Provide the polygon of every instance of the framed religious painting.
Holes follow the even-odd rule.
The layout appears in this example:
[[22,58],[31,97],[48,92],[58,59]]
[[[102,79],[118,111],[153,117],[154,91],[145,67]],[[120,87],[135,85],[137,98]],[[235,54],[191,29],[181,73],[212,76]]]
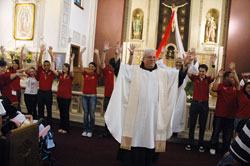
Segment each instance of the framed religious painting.
[[56,70],[62,70],[62,67],[65,62],[66,53],[54,53],[55,57],[56,66]]
[[34,29],[35,11],[35,5],[31,3],[19,3],[15,5],[15,10],[14,29],[14,38],[17,40],[33,40],[34,33]]

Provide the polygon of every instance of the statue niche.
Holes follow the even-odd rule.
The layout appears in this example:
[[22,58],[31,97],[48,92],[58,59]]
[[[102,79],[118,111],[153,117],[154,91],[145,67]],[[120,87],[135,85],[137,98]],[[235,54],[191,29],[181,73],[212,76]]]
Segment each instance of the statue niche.
[[144,14],[142,10],[138,8],[137,10],[136,8],[133,12],[132,25],[132,39],[135,39],[142,40],[143,24],[143,20]]
[[215,9],[210,9],[207,13],[206,17],[205,34],[205,42],[212,42],[216,43],[217,36],[217,32],[219,16],[219,11]]

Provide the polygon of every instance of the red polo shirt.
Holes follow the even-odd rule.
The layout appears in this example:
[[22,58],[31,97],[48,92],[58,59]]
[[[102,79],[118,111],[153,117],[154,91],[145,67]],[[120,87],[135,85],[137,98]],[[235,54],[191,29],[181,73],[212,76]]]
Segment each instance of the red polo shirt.
[[241,119],[245,119],[250,118],[250,100],[247,96],[243,91],[243,89],[242,89],[238,92],[237,99],[238,108],[237,110],[236,117]]
[[85,70],[82,74],[84,78],[84,82],[83,93],[86,94],[97,94],[97,89],[96,89],[98,81],[98,74],[96,72],[92,74],[88,73]]
[[190,79],[193,83],[193,100],[204,101],[208,101],[209,99],[209,87],[210,83],[214,82],[213,81],[213,79],[209,76],[205,76],[205,78],[201,80],[199,75],[195,75],[193,74],[189,77]]
[[54,73],[50,70],[46,72],[42,67],[43,66],[39,66],[38,69],[37,74],[39,82],[39,90],[47,91],[51,90],[53,81],[54,79]]
[[[15,79],[11,82],[11,85],[13,89],[13,90],[18,91],[16,90],[21,90],[20,82],[20,78],[19,77]],[[12,69],[14,68],[12,67],[9,68],[10,73],[16,73],[16,70]]]
[[[13,94],[15,93],[14,90],[14,88],[13,90],[11,84],[5,84],[3,87],[2,85],[0,89],[2,96],[8,97],[11,101],[12,103],[17,102],[18,102],[17,94]],[[11,72],[7,72],[2,75],[6,75],[3,77],[10,77],[10,74],[12,74]]]
[[104,75],[104,79],[105,87],[104,96],[107,97],[111,97],[114,85],[114,71],[112,69],[105,67],[106,68],[102,69],[102,71]]
[[0,74],[0,89],[1,91],[2,87],[10,83],[11,82],[10,77],[10,75],[2,74]]
[[62,73],[59,73],[59,82],[58,86],[57,97],[62,98],[71,98],[72,96],[72,85],[73,77],[69,76],[69,75],[65,77],[64,76]]
[[215,116],[223,117],[231,119],[234,119],[235,117],[236,112],[237,108],[237,92],[235,84],[231,85],[228,85],[223,82],[224,83],[219,84],[217,89],[218,95],[215,112]]

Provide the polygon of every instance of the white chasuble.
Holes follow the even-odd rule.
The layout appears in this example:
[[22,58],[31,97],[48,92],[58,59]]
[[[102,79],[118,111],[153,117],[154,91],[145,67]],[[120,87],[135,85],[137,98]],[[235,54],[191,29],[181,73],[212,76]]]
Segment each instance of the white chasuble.
[[[130,143],[132,147],[143,147],[152,149],[157,147],[157,142],[165,142],[172,134],[171,124],[172,118],[172,114],[175,108],[178,90],[178,70],[164,69],[159,68],[151,72],[143,69],[138,66],[133,66],[121,64],[117,80],[116,81],[113,93],[110,100],[105,116],[105,121],[109,130],[115,139],[121,144],[123,136],[131,138],[131,142]],[[131,105],[131,98],[130,101],[130,106],[132,109],[128,110],[129,97],[132,98],[132,108]],[[131,112],[130,110],[134,110],[136,112]],[[129,93],[136,94],[131,96],[132,95]],[[166,84],[163,84],[165,80]],[[165,126],[161,124],[167,124]],[[161,151],[165,151],[165,149]]]

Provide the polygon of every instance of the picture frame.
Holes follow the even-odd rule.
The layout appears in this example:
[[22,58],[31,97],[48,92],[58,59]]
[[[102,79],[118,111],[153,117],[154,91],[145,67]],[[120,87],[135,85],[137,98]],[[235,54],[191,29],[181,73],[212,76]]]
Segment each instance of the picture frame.
[[56,52],[54,53],[56,60],[55,58],[56,66],[56,70],[62,70],[62,67],[65,62],[66,54],[67,53]]
[[14,28],[14,39],[19,40],[33,40],[34,34],[34,30],[35,12],[35,4],[31,3],[19,3],[15,5],[15,9]]
[[79,7],[79,8],[83,10],[84,9],[84,5],[82,4],[84,4],[84,0],[74,0],[74,4]]

